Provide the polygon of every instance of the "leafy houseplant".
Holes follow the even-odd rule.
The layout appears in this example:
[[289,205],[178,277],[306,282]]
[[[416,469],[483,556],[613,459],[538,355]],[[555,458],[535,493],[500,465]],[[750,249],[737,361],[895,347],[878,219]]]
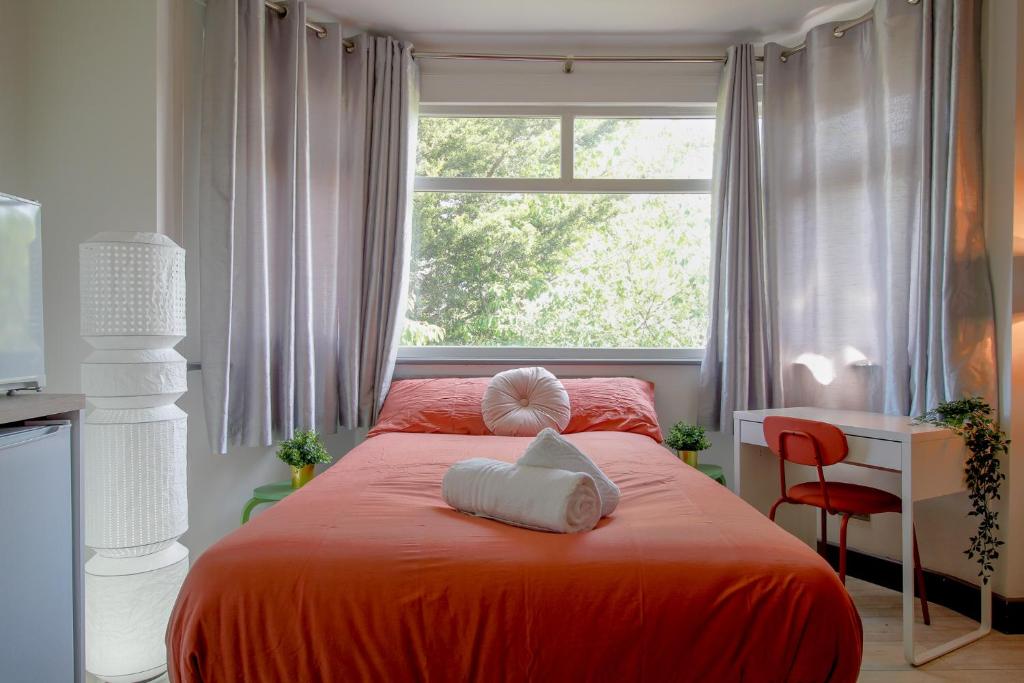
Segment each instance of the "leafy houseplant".
[[704,428],[698,425],[691,425],[680,421],[671,428],[665,442],[668,447],[677,451],[680,458],[690,466],[696,467],[698,463],[698,452],[710,448],[711,444],[706,435]]
[[277,452],[277,456],[291,467],[292,479],[292,488],[297,489],[309,482],[313,476],[314,465],[318,463],[328,463],[332,461],[331,455],[327,452],[315,431],[297,431],[292,438],[281,443]]
[[971,559],[976,558],[980,567],[979,576],[987,583],[994,568],[993,561],[999,557],[998,548],[1005,543],[998,539],[998,513],[991,508],[992,501],[1000,499],[999,488],[1006,475],[999,471],[1000,465],[999,456],[1008,452],[1009,441],[992,418],[990,405],[979,397],[970,397],[959,400],[944,402],[915,420],[919,423],[925,423],[949,428],[962,437],[971,453],[965,465],[965,473],[972,509],[968,514],[979,518],[977,535],[970,537],[970,547],[963,552]]

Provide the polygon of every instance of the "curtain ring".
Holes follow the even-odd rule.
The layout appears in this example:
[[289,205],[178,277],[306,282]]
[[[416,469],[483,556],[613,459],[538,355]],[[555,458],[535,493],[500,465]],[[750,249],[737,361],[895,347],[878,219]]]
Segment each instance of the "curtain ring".
[[832,33],[835,38],[841,38],[845,35],[845,31],[841,25],[836,25],[833,29]]
[[568,55],[565,60],[563,64],[563,73],[568,74],[572,74],[574,71],[574,61],[572,55]]

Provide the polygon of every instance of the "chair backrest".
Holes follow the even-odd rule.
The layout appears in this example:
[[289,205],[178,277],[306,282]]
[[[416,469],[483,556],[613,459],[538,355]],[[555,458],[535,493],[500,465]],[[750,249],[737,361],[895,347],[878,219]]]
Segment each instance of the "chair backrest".
[[848,455],[848,444],[844,433],[837,427],[825,422],[781,416],[765,417],[763,424],[764,435],[769,448],[782,459],[799,464],[813,466],[817,465],[816,452],[821,456],[821,465],[828,466],[842,461]]

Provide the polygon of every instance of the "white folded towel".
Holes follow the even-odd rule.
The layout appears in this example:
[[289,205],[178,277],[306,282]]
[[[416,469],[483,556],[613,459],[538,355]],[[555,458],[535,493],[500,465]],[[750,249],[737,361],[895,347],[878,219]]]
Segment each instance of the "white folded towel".
[[527,528],[564,533],[573,533],[592,529],[600,519],[601,499],[593,478],[587,474],[555,469],[524,466],[489,459],[475,458],[454,463],[445,474],[442,484],[442,494],[445,501],[457,510]]
[[599,467],[574,445],[551,428],[546,428],[531,442],[517,464],[523,466],[544,467],[588,474],[593,478],[601,497],[601,517],[607,516],[613,512],[620,500],[620,490],[603,472]]

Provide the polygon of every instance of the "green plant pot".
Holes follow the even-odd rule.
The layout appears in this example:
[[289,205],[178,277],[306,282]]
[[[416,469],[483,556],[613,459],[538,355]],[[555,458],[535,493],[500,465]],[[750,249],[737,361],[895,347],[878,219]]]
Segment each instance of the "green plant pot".
[[678,453],[679,458],[686,464],[692,467],[697,467],[699,452],[690,450],[679,450]]
[[302,467],[291,466],[291,485],[293,489],[299,489],[310,481],[314,476],[314,465],[310,464]]

